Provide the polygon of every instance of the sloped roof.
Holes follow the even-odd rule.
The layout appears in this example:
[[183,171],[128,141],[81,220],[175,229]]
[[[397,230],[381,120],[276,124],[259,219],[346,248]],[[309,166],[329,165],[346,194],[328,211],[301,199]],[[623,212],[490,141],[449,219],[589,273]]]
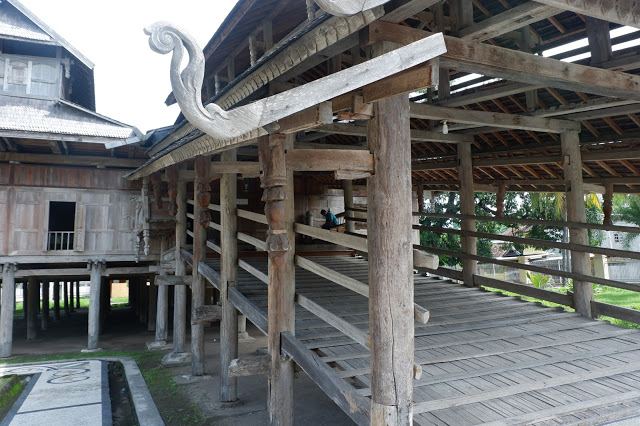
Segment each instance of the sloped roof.
[[7,0],[5,1],[13,7],[0,7],[0,36],[26,40],[41,43],[58,45],[64,48],[90,69],[94,69],[94,64],[74,47],[17,0]]
[[2,95],[0,99],[0,135],[8,133],[25,132],[24,136],[36,139],[49,138],[57,134],[63,140],[67,137],[73,137],[82,141],[109,143],[103,139],[111,139],[123,141],[130,143],[139,141],[139,131],[133,127],[116,121],[64,100],[52,100]]

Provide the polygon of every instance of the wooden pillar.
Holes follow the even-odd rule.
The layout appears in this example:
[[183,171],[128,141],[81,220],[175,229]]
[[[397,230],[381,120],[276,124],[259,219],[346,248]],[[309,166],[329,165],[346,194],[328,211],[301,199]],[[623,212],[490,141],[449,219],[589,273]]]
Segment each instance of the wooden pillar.
[[[586,211],[584,197],[581,154],[579,143],[579,133],[575,131],[561,133],[561,144],[564,161],[564,174],[566,193],[567,221],[586,223]],[[593,285],[589,282],[574,280],[573,286],[574,290],[574,303],[576,311],[585,316],[592,317],[591,308],[591,302],[593,298]],[[571,251],[571,272],[590,275],[591,271],[588,253],[577,251]],[[569,228],[569,241],[574,244],[588,245],[588,231],[584,229]]]
[[[438,101],[442,101],[450,99],[450,82],[449,69],[444,67],[438,67],[439,78],[438,89]],[[435,27],[434,32],[445,32],[444,12],[443,10],[444,0],[434,5],[432,9],[434,13]]]
[[49,280],[43,280],[41,284],[42,284],[42,299],[41,322],[41,330],[47,330],[48,326],[49,314]]
[[78,280],[76,283],[76,307],[79,308],[81,307],[80,302],[81,297],[80,294],[80,283]]
[[147,285],[148,277],[144,275],[139,283],[138,303],[139,307],[139,318],[140,324],[145,325],[148,323],[149,303],[149,286]]
[[28,307],[27,324],[27,340],[34,340],[37,336],[37,321],[38,305],[40,297],[39,287],[39,283],[36,277],[30,276],[27,281],[28,294],[25,303]]
[[[27,281],[23,281],[19,283],[19,284],[22,290],[22,295],[23,307],[22,318],[26,321],[28,317],[28,302],[27,304],[28,296],[28,290]],[[17,300],[14,300],[14,309],[17,304]]]
[[[354,207],[353,198],[353,184],[352,180],[344,180],[343,183],[344,200],[345,210],[345,216],[355,217],[355,212],[352,210],[347,209]],[[355,232],[355,222],[351,220],[345,219],[345,231],[351,233]]]
[[603,195],[603,201],[602,208],[604,216],[603,219],[603,225],[613,225],[612,218],[612,212],[613,204],[612,206],[613,192],[613,183],[606,183],[605,186],[605,192]]
[[[170,199],[173,198],[173,192],[175,189],[175,206],[173,206],[172,211],[176,215],[175,246],[175,276],[183,276],[186,274],[186,267],[185,263],[181,258],[180,249],[186,245],[186,218],[187,211],[186,194],[186,182],[182,182],[178,181],[178,171],[177,167],[171,167],[167,169],[167,175],[169,179],[169,191]],[[185,344],[187,313],[186,296],[186,286],[180,285],[174,287],[174,306],[173,329],[173,350],[163,358],[163,364],[181,363],[190,361],[191,354],[185,352]]]
[[69,284],[69,298],[70,308],[70,312],[75,312],[75,307],[76,307],[75,303],[74,294],[74,288],[76,284],[76,282],[72,281]]
[[54,284],[53,288],[54,308],[54,320],[60,320],[60,282],[58,281],[54,281],[53,284]]
[[[412,242],[411,157],[410,147],[409,104],[408,95],[399,95],[374,103],[374,117],[368,122],[367,133],[369,148],[373,155],[376,173],[367,180],[369,281],[369,318],[371,341],[371,425],[411,425],[413,421],[412,409],[414,341]],[[373,45],[373,58],[396,48],[395,44],[384,42]]]
[[[195,167],[196,175],[194,187],[194,197],[195,201],[194,210],[193,265],[192,302],[192,314],[198,308],[204,305],[205,291],[205,279],[198,275],[198,266],[199,262],[206,259],[206,252],[207,230],[211,218],[208,206],[210,202],[210,189],[209,170],[211,162],[210,156],[197,156],[195,160]],[[195,377],[204,375],[204,326],[200,324],[191,324],[192,373]]]
[[[520,29],[520,32],[522,36],[522,42],[520,47],[521,51],[528,53],[533,53],[531,35],[531,29],[528,24]],[[527,110],[531,112],[536,110],[539,106],[538,89],[534,89],[525,92],[525,102]]]
[[[147,331],[151,332],[155,332],[157,326],[158,298],[159,290],[155,283],[155,276],[150,276],[150,284],[152,284],[148,287],[149,297],[149,305],[148,303],[149,314],[147,318]],[[159,265],[162,264],[160,260]]]
[[12,263],[6,263],[3,268],[3,273],[0,315],[0,358],[6,358],[12,356],[12,347],[14,314],[15,292],[15,281],[14,274],[16,265]]
[[[168,335],[168,316],[169,302],[168,298],[169,294],[169,287],[165,285],[160,286],[152,285],[156,289],[157,297],[155,321],[155,341],[157,345],[161,345],[165,347]],[[167,250],[167,240],[163,237],[161,240],[161,253]],[[167,275],[161,265],[162,261],[159,262],[160,270],[159,275]]]
[[424,212],[425,211],[424,207],[425,205],[424,190],[424,183],[420,182],[417,186],[418,211],[420,212]]
[[102,263],[98,260],[89,263],[90,273],[90,285],[88,329],[88,345],[86,351],[98,351],[100,314],[100,301],[102,278]]
[[[458,171],[460,191],[460,204],[461,214],[466,215],[475,215],[473,171],[470,142],[457,144],[458,156]],[[473,287],[473,275],[477,273],[477,260],[463,259],[463,280],[465,285],[469,287]],[[462,253],[477,255],[476,242],[476,237],[461,237]],[[461,221],[461,230],[476,232],[475,220],[465,219]]]
[[110,293],[111,281],[109,277],[103,277],[102,282],[100,288],[100,304],[99,327],[99,333],[100,335],[104,333],[104,328],[110,309]]
[[62,282],[63,290],[63,305],[65,313],[65,316],[68,317],[70,312],[69,305],[69,297],[68,286],[70,283],[65,280],[65,281]]
[[271,369],[269,377],[269,387],[268,406],[271,425],[293,425],[293,362],[289,359],[283,359],[280,352],[280,333],[285,332],[295,333],[295,313],[294,300],[295,284],[293,274],[293,253],[290,245],[293,241],[290,237],[290,229],[293,225],[288,220],[286,197],[293,194],[293,188],[287,188],[287,173],[284,153],[285,135],[277,134],[259,138],[259,153],[262,172],[261,179],[261,186],[264,190],[262,199],[265,203],[265,212],[269,227],[267,241],[267,248],[269,259],[269,270],[270,284],[268,288],[268,349],[271,356]]
[[[222,304],[222,319],[220,327],[221,344],[220,353],[221,368],[220,373],[220,394],[221,402],[235,402],[237,398],[237,378],[229,376],[228,371],[229,365],[232,360],[238,357],[238,314],[234,306],[228,299],[228,288],[237,286],[237,175],[233,173],[222,174],[220,182],[221,252],[221,286],[220,297]],[[221,161],[229,162],[237,160],[236,150],[227,150],[221,154]]]

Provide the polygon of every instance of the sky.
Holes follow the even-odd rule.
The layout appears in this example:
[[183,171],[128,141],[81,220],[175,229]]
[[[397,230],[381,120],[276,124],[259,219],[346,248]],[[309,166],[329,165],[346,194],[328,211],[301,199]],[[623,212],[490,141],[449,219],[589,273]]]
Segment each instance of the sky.
[[148,38],[143,32],[144,27],[158,21],[168,21],[186,30],[194,36],[201,48],[207,43],[235,4],[237,0],[112,0],[106,1],[84,0],[18,0],[78,50],[94,64],[97,112],[124,123],[135,126],[144,133],[148,130],[173,124],[179,113],[177,105],[168,108],[164,102],[171,89],[169,78],[170,55],[160,55],[150,50],[148,43]]

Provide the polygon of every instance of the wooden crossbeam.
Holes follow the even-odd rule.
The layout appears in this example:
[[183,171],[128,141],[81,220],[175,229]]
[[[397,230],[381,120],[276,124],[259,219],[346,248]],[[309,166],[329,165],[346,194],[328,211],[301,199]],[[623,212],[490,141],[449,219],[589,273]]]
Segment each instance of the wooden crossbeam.
[[202,305],[204,306],[196,307],[194,310],[191,321],[192,325],[200,324],[204,324],[221,321],[222,317],[222,308],[217,305]]
[[[411,129],[411,138],[412,142],[422,142],[427,141],[431,142],[452,143],[462,143],[466,142],[471,143],[473,142],[473,135],[457,134],[452,133],[444,134],[438,131],[421,130],[417,129]],[[366,127],[358,126],[353,124],[343,123],[335,123],[319,127],[312,129],[317,132],[332,134],[339,134],[355,136],[366,137]]]
[[229,363],[228,374],[231,377],[239,377],[261,375],[269,375],[271,368],[271,359],[270,355],[257,355],[249,357],[234,359]]
[[337,150],[325,149],[317,150],[296,149],[287,151],[286,158],[287,168],[296,171],[324,171],[343,170],[373,172],[374,168],[373,156],[370,152],[363,150]]
[[157,275],[154,281],[154,284],[159,286],[164,285],[191,285],[193,279],[191,275],[184,276],[168,275]]
[[640,29],[640,3],[631,1],[619,0],[543,0],[536,0],[540,3],[599,19]]
[[566,120],[560,120],[511,114],[498,113],[481,111],[457,109],[426,104],[411,103],[411,115],[423,119],[450,120],[451,122],[493,126],[498,127],[556,133],[562,133],[568,131],[580,131],[580,123]]
[[[531,84],[589,93],[606,96],[640,100],[640,76],[570,63],[486,44],[472,42],[449,36],[445,36],[447,52],[440,57],[440,62],[443,67]],[[407,44],[430,35],[432,33],[408,27],[376,21],[369,26],[368,43],[390,41],[402,44]]]
[[78,155],[70,156],[66,156],[51,154],[41,154],[10,152],[0,152],[0,162],[7,162],[11,161],[27,163],[46,164],[67,165],[101,166],[125,169],[141,167],[145,160],[141,159],[120,158],[114,157],[86,156]]

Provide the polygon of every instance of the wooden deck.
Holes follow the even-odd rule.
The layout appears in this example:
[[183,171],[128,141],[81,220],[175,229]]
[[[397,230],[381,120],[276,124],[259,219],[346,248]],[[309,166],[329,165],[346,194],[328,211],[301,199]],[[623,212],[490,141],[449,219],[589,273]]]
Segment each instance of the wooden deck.
[[[415,324],[415,359],[423,368],[422,378],[414,381],[414,422],[421,425],[522,424],[595,424],[640,414],[640,332],[611,325],[607,322],[588,320],[579,315],[460,285],[442,279],[415,275],[415,302],[429,310],[432,315],[427,325]],[[335,373],[365,397],[370,396],[369,351],[350,336],[346,335],[296,304],[296,337],[331,367]],[[296,268],[296,292],[335,314],[364,333],[368,333],[368,299],[302,269]],[[362,282],[367,283],[367,264],[365,260],[344,256],[314,257],[314,261]],[[267,286],[241,268],[238,279],[239,290],[267,315]],[[266,259],[246,258],[248,263],[266,274]],[[219,271],[219,260],[211,259],[206,263]]]

